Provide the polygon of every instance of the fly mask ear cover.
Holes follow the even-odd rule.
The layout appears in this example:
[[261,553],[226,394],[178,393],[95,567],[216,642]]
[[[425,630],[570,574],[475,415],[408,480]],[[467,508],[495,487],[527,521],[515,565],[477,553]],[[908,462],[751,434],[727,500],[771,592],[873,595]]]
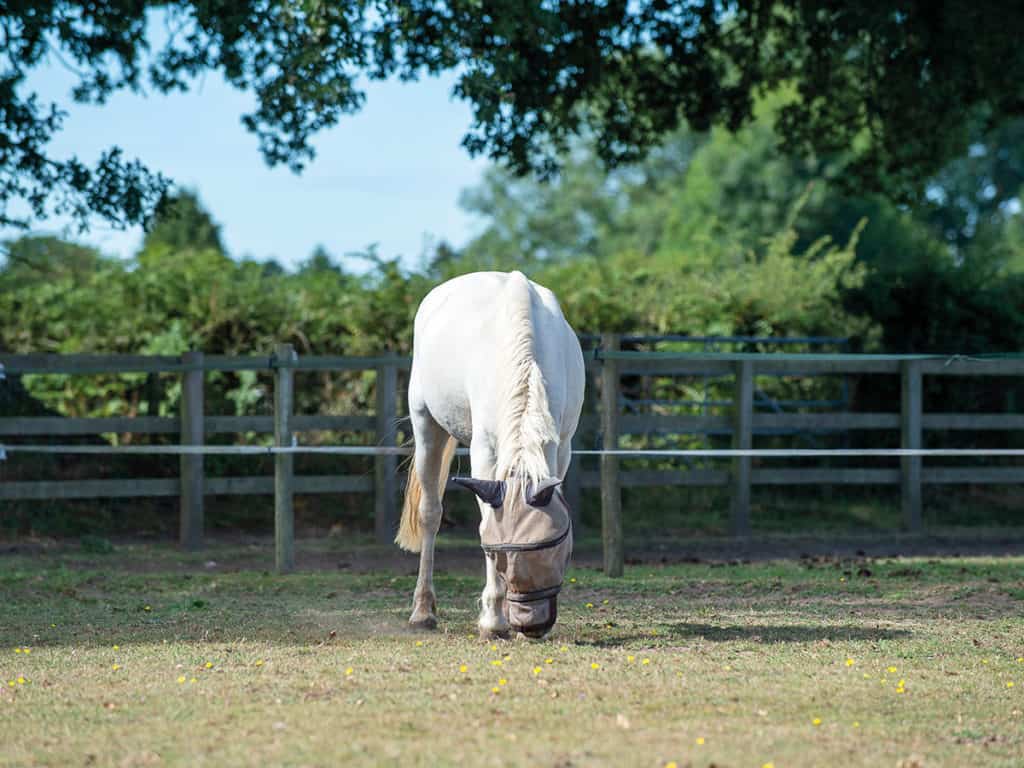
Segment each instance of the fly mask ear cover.
[[572,550],[572,531],[568,505],[559,489],[552,493],[531,494],[530,501],[544,506],[530,506],[523,492],[506,494],[503,505],[487,516],[481,527],[481,544],[488,557],[495,558],[497,567],[506,581],[506,612],[512,629],[528,635],[540,636],[554,625],[557,618],[557,599]]

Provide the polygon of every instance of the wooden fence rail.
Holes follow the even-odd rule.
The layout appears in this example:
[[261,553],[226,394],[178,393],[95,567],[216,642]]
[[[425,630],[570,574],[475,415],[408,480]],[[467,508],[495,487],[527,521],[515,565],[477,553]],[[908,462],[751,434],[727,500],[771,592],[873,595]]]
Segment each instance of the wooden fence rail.
[[[619,336],[604,335],[600,355],[588,354],[588,368],[600,379],[600,409],[584,414],[580,432],[600,432],[604,449],[618,448],[624,436],[657,432],[663,434],[703,433],[730,436],[732,448],[751,448],[755,434],[781,430],[830,433],[858,430],[898,431],[902,448],[920,448],[930,430],[1024,431],[1024,414],[925,413],[921,402],[925,376],[1024,376],[1024,360],[926,356],[619,353]],[[107,374],[140,373],[181,375],[182,395],[179,417],[91,418],[20,417],[0,419],[0,438],[113,433],[178,434],[181,445],[202,445],[208,436],[229,433],[273,433],[275,446],[290,446],[298,433],[330,430],[373,433],[376,445],[393,446],[403,423],[398,414],[398,372],[409,368],[410,360],[400,357],[298,357],[291,346],[282,344],[267,356],[233,357],[187,353],[183,356],[17,355],[0,356],[6,374]],[[902,457],[898,468],[757,468],[749,457],[732,458],[729,468],[674,470],[620,468],[622,458],[602,455],[598,471],[582,469],[577,460],[566,483],[569,496],[578,501],[581,489],[600,488],[606,572],[621,574],[624,560],[621,515],[621,488],[659,486],[730,486],[732,533],[749,535],[751,486],[839,484],[858,485],[900,485],[904,526],[915,533],[922,530],[922,485],[967,483],[1024,484],[1024,466],[924,467],[920,457]],[[23,500],[178,496],[180,500],[180,543],[190,550],[202,546],[205,495],[275,494],[275,553],[279,572],[294,568],[292,500],[295,494],[373,492],[376,539],[390,542],[397,521],[399,476],[396,456],[375,456],[373,478],[356,475],[295,475],[291,454],[276,454],[274,477],[256,476],[205,478],[202,455],[181,455],[179,479],[0,481],[0,501]],[[901,377],[900,411],[877,413],[757,413],[753,407],[756,377],[824,374],[877,374]],[[730,413],[721,415],[623,414],[621,380],[625,376],[732,376],[734,389]],[[294,371],[375,370],[377,383],[374,415],[294,415]],[[217,370],[268,370],[274,373],[274,416],[221,416],[204,414],[204,373]]]

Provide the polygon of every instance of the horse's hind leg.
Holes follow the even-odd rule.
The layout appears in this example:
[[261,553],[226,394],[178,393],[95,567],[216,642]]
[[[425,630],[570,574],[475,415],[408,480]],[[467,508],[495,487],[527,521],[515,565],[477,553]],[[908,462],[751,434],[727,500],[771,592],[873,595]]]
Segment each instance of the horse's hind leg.
[[432,581],[435,541],[442,517],[442,495],[444,489],[440,487],[445,448],[449,439],[448,433],[439,426],[424,406],[412,411],[411,417],[415,443],[415,458],[412,470],[416,472],[422,490],[419,501],[418,512],[419,527],[422,535],[418,578],[414,594],[413,609],[409,622],[415,627],[433,629],[437,626],[436,609],[436,598]]

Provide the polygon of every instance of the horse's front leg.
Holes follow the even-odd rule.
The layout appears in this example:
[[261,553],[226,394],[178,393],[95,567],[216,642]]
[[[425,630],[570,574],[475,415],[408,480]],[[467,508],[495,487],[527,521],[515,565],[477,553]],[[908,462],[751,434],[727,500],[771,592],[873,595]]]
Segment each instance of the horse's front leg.
[[505,638],[509,636],[510,626],[505,614],[506,586],[504,580],[497,571],[496,556],[492,555],[485,555],[486,582],[481,599],[481,611],[478,622],[481,638],[488,639],[498,637]]

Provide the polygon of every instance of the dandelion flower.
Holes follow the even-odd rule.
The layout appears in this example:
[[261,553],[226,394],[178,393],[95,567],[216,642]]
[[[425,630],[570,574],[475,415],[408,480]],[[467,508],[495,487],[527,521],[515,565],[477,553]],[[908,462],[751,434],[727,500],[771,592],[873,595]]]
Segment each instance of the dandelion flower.
[[14,687],[16,684],[14,680],[9,680],[8,682],[8,686],[10,687]]
[[649,665],[650,663],[650,659],[648,658],[644,658],[641,662],[642,665]]
[[465,674],[468,670],[468,666],[464,664],[461,664],[459,668],[459,672]]
[[119,645],[116,644],[112,646],[112,649],[115,651],[121,650],[120,649]]
[[17,647],[13,649],[15,654],[19,654],[22,653],[22,649],[23,648]]
[[490,650],[495,651],[497,651],[497,646],[496,644],[493,644],[490,646]]
[[818,727],[816,726],[820,726],[822,722],[821,718],[815,717],[812,721],[812,725]]
[[351,667],[347,667],[345,671],[345,675],[347,676],[351,676],[355,670]]
[[594,607],[593,603],[588,602],[585,605],[586,608],[590,609]]
[[897,671],[897,667],[893,666],[889,666],[888,668],[887,666],[887,672],[892,673],[898,672]]
[[627,662],[632,662],[635,660],[635,656],[633,655],[627,655]]
[[142,609],[146,612],[150,612],[152,611],[152,607],[149,605],[145,605]]
[[502,666],[503,662],[499,659],[491,660],[491,664],[494,666]]
[[847,658],[845,662],[846,667],[850,667],[854,665],[854,659],[850,658]]
[[499,686],[505,686],[508,682],[506,678],[500,678],[498,682]]
[[415,647],[420,647],[423,645],[423,641],[419,640],[415,641]]
[[860,725],[859,721],[855,721],[852,723],[852,727],[854,728],[858,728],[861,726]]
[[870,675],[869,673],[863,673],[863,678],[867,679],[871,676]]
[[553,664],[553,658],[549,658],[551,657],[545,659],[545,664],[549,664],[547,665]]
[[670,761],[665,764],[664,768],[678,768],[676,762],[672,761]]
[[496,686],[493,686],[491,690],[493,694],[497,694],[500,692],[500,688]]
[[986,664],[985,665],[989,664],[989,659],[986,658],[981,660],[982,664]]
[[24,654],[31,654],[31,648],[26,647],[22,649],[22,650]]
[[255,666],[258,667],[259,667],[263,666],[264,662],[262,659],[260,659],[255,662]]
[[568,647],[564,645],[560,647],[560,652],[566,652],[568,651]]
[[198,681],[196,677],[192,677],[189,681],[191,685],[192,684],[199,682]]
[[25,677],[21,676],[20,675],[17,679],[17,683],[20,685],[24,685],[27,682]]
[[180,684],[184,684],[186,681],[186,677],[184,676],[179,676],[176,681]]
[[1024,663],[1024,657],[1019,657],[1016,659],[1017,663]]
[[535,676],[539,675],[542,670],[542,668],[538,666],[537,666],[533,668],[533,673]]
[[592,662],[590,666],[592,670],[596,670],[600,669],[600,665],[596,662]]
[[700,746],[705,744],[705,738],[703,737],[697,737],[695,741],[696,744]]
[[767,762],[762,765],[762,768],[774,768],[774,763],[772,762]]
[[119,670],[121,667],[120,665],[115,663],[111,667],[112,670],[115,671]]
[[214,666],[212,662],[208,661],[207,661],[204,666],[206,669],[210,669]]
[[576,583],[577,581],[578,580],[574,577],[571,577],[570,579],[570,583]]
[[608,599],[604,599],[602,602],[602,604],[606,605],[610,602],[609,601]]
[[1015,685],[1014,681],[1009,681],[1005,684],[1007,688],[1011,688]]

